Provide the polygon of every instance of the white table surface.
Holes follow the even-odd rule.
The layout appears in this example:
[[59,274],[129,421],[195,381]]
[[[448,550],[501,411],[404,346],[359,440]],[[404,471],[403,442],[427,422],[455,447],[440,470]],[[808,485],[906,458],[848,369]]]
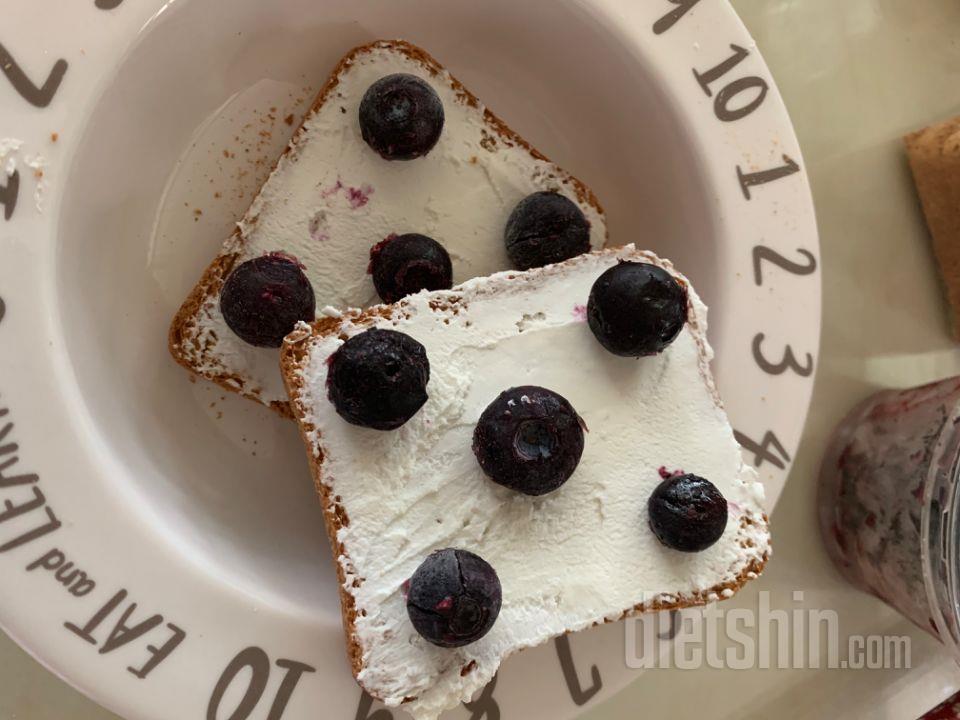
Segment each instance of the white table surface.
[[[709,716],[713,720],[857,718],[912,720],[960,688],[960,672],[936,643],[875,600],[843,585],[822,551],[815,523],[814,488],[819,459],[831,428],[856,401],[878,387],[905,386],[960,373],[960,351],[948,336],[946,314],[927,237],[900,142],[902,134],[960,112],[960,3],[953,0],[732,0],[771,66],[794,120],[812,180],[821,233],[824,298],[823,342],[810,420],[788,484],[772,520],[776,552],[765,574],[732,601],[743,607],[756,607],[756,592],[770,590],[774,606],[794,609],[793,592],[804,591],[804,605],[838,611],[842,633],[911,635],[912,670],[750,670],[648,671],[624,692],[587,710],[585,720],[617,720],[645,715],[684,720]],[[0,633],[0,720],[108,720],[114,717],[48,673]]]

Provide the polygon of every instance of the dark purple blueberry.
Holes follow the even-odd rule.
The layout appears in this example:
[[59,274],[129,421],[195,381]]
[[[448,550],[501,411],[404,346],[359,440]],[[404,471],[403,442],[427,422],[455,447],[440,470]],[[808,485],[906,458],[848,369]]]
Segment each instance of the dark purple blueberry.
[[292,331],[298,321],[311,321],[315,319],[315,298],[313,289],[299,262],[291,256],[277,252],[250,259],[236,267],[226,279],[220,294],[220,310],[227,324],[234,333],[247,343],[261,347],[280,347],[285,336]]
[[638,357],[658,354],[673,342],[681,331],[687,319],[688,301],[686,289],[667,271],[655,265],[645,263],[622,261],[617,265],[607,270],[596,280],[590,292],[587,311],[588,326],[602,345],[613,354],[625,357]]
[[424,156],[435,146],[441,134],[444,123],[444,108],[438,95],[428,83],[414,75],[398,73],[384,77],[372,84],[365,93],[359,108],[359,121],[363,140],[385,160],[410,160]]
[[728,520],[728,507],[726,499],[710,481],[692,474],[683,474],[667,478],[655,489],[648,501],[649,524],[655,536],[666,546],[679,551],[690,552],[702,551],[714,544],[723,534]]
[[425,559],[410,578],[406,601],[408,614],[417,632],[432,644],[448,648],[464,646],[481,638],[491,629],[498,616],[502,602],[501,584],[495,570],[482,558],[465,550],[447,548],[435,551]]
[[584,423],[569,402],[557,393],[538,386],[519,386],[501,393],[483,412],[475,428],[473,440],[473,450],[483,471],[495,482],[528,495],[542,495],[557,489],[567,481],[578,465],[584,448]]
[[393,303],[408,295],[424,290],[448,289],[452,287],[452,266],[449,254],[438,242],[422,234],[411,233],[398,236],[391,235],[371,248],[369,269],[377,292],[384,302]]
[[560,262],[590,251],[590,224],[579,207],[571,200],[556,192],[538,192],[528,196],[519,202],[510,215],[505,230],[505,243],[509,258],[517,269],[524,270]]
[[341,417],[349,423],[379,430],[393,430],[407,422],[426,402],[430,368],[425,348],[413,338],[403,333],[392,330],[373,328],[350,338],[335,352],[329,361],[327,384],[328,397]]

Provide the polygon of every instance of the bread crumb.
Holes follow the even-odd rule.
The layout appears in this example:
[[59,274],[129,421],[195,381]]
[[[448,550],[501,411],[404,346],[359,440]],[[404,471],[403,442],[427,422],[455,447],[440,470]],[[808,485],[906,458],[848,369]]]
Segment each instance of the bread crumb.
[[50,136],[50,138],[51,142],[55,143],[58,141],[59,137],[59,133],[57,132],[52,132]]
[[222,197],[221,193],[218,191],[214,193],[214,198],[219,199]]
[[199,216],[203,214],[203,213],[202,209],[198,208],[195,208],[193,212],[195,214],[193,215]]
[[229,158],[230,157],[230,153],[227,149],[223,149],[222,152],[222,153],[225,158]]
[[284,118],[284,123],[291,127],[294,121],[294,116],[292,113],[290,114]]

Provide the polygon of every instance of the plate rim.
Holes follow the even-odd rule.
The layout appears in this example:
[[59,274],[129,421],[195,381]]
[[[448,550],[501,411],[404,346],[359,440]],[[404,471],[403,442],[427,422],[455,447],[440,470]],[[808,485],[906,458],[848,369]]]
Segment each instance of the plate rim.
[[[137,688],[141,686],[118,683],[118,672],[97,672],[92,676],[77,671],[78,663],[87,663],[80,651],[88,648],[79,645],[66,655],[59,652],[61,643],[49,641],[49,636],[39,640],[31,635],[29,616],[37,614],[14,595],[12,601],[0,598],[0,628],[45,668],[101,705],[132,720],[146,720],[165,716],[143,708],[143,693],[126,688]],[[80,138],[97,98],[109,81],[110,72],[126,55],[141,33],[150,28],[150,22],[174,4],[186,0],[153,0],[134,9],[133,5],[114,0],[97,0],[96,4],[64,10],[64,14],[79,17],[92,12],[110,13],[110,21],[89,39],[84,41],[85,54],[95,55],[93,48],[101,50],[95,62],[106,71],[99,81],[91,84],[92,92],[73,91],[72,97],[77,99],[73,107],[66,101],[51,105],[51,113],[66,139],[76,129]],[[702,10],[724,17],[729,33],[724,39],[741,42],[751,50],[754,74],[768,82],[768,101],[772,106],[767,124],[777,127],[783,145],[799,167],[797,178],[801,187],[798,203],[802,206],[803,236],[808,239],[810,249],[819,259],[820,249],[812,196],[805,165],[794,130],[781,97],[766,65],[741,20],[727,0],[719,0],[711,5],[707,1],[698,6],[699,0],[692,0],[690,14],[678,16],[676,22],[664,31],[682,34],[682,42],[694,37],[692,47],[697,44],[697,34],[691,29],[691,23]],[[52,242],[41,248],[28,248],[16,240],[11,241],[19,262],[38,262],[49,258],[51,250],[56,244],[58,217],[54,209],[42,214],[27,213],[30,198],[22,197],[16,225],[0,224],[0,238],[11,234],[15,227],[17,234],[51,238]],[[578,0],[591,14],[598,13],[603,21],[616,26],[615,31],[635,43],[640,42],[639,33],[648,31],[636,19],[650,14],[648,10],[625,8],[614,0]],[[816,317],[805,339],[813,345],[806,345],[815,362],[819,360],[820,338],[821,276],[817,271],[810,280],[816,288],[808,292],[809,307],[806,314]],[[803,411],[798,423],[800,429],[790,433],[790,460],[786,461],[775,496],[779,495],[808,415],[815,373],[804,378],[801,394]],[[15,137],[34,138],[41,132],[36,126],[37,108],[20,108],[13,116],[12,125],[21,131],[11,134]],[[39,26],[40,8],[20,11],[8,26],[13,27],[21,23],[26,27]],[[15,411],[17,405],[24,408],[25,391],[1,389],[5,392],[0,398],[0,408],[7,408],[8,397],[13,399],[9,406]],[[54,183],[47,198],[49,207],[57,209],[60,188]],[[44,51],[41,59],[31,62],[30,69],[36,67],[39,75],[46,62],[55,56]],[[103,583],[110,587],[124,588],[126,581],[105,573],[101,576],[115,581]],[[34,447],[30,452],[30,462],[40,467],[42,448]],[[10,332],[10,324],[16,320],[12,311],[7,318],[0,310],[0,323],[9,326],[0,330]],[[664,0],[662,11],[685,7],[684,3]],[[11,360],[8,356],[7,367],[25,368],[28,364],[21,358]],[[161,559],[173,554],[172,546],[165,546],[155,553],[155,557]],[[230,649],[218,662],[221,669],[236,653]],[[581,706],[568,702],[568,716],[581,713]],[[173,566],[186,569],[195,574],[197,570],[182,559]],[[26,462],[27,446],[26,438],[18,438],[22,449],[22,460]],[[613,684],[607,683],[599,697],[610,697]],[[271,689],[280,679],[275,670],[270,677]],[[70,165],[71,156],[68,149],[62,163],[65,168]],[[74,54],[69,61],[74,68],[78,65],[79,56]],[[65,534],[78,532],[74,525],[61,531]],[[79,106],[85,108],[84,112],[74,113],[68,111]],[[31,576],[32,587],[39,587],[36,576]],[[268,658],[274,662],[279,654],[270,652]],[[251,640],[247,647],[260,647],[257,641]],[[17,422],[28,414],[19,410]],[[10,46],[11,54],[19,52],[22,42],[16,49]],[[721,169],[714,167],[709,170],[720,175]],[[50,501],[56,503],[56,494],[51,492]],[[697,128],[694,137],[705,137]],[[282,657],[296,657],[285,650]],[[83,618],[85,611],[71,614]],[[691,98],[687,95],[681,102],[689,103]],[[164,612],[164,619],[176,616]],[[42,478],[53,474],[38,472]],[[6,129],[1,129],[0,136],[7,135]],[[697,60],[699,49],[691,56]],[[0,350],[0,363],[5,358]],[[8,42],[8,38],[0,38],[0,42]],[[0,565],[4,560],[4,555],[0,554]],[[89,75],[93,72],[88,68],[84,71]],[[143,581],[147,576],[137,573]],[[589,664],[590,658],[581,662]]]

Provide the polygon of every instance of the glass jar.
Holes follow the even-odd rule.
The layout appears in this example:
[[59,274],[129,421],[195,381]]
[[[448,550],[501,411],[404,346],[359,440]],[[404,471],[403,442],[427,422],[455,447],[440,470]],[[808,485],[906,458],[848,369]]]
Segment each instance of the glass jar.
[[960,636],[958,632],[960,533],[957,485],[960,466],[960,376],[909,390],[890,390],[877,393],[856,407],[836,429],[821,466],[818,494],[819,521],[826,547],[835,564],[851,583],[877,596],[948,646],[960,662]]

